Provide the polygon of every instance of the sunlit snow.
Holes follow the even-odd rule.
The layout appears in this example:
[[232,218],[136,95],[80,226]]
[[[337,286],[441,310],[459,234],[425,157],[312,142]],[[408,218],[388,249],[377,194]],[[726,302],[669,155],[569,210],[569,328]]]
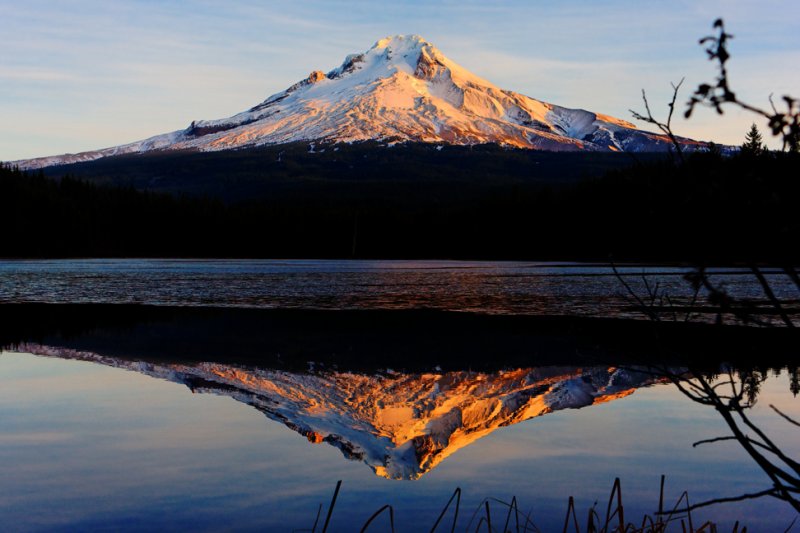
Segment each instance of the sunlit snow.
[[[15,162],[24,169],[91,160],[114,155],[159,150],[192,149],[210,151],[301,141],[340,142],[379,140],[395,143],[408,141],[467,145],[483,143],[493,143],[522,148],[553,150],[628,151],[657,151],[669,149],[670,143],[665,136],[638,130],[630,122],[583,110],[565,108],[502,89],[462,68],[417,34],[382,38],[365,53],[348,55],[340,66],[328,72],[314,71],[305,79],[246,111],[225,119],[193,121],[186,129],[156,136],[145,140],[107,149]],[[687,145],[698,144],[686,139]]]

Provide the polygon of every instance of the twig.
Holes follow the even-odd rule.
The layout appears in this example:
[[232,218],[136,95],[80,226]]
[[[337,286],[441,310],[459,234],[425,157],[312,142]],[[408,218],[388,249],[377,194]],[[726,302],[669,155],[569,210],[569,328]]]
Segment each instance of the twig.
[[517,507],[517,503],[516,496],[513,496],[511,502],[503,530],[503,533],[505,533],[508,531],[508,527],[510,520],[512,511],[516,512],[515,513],[516,529],[517,533],[519,530],[519,512]]
[[460,487],[457,487],[445,506],[431,529],[431,533],[433,533],[436,529],[443,518],[453,500],[456,499],[456,503],[455,508],[453,521],[451,531],[451,533],[455,532],[456,522],[458,517],[460,504],[461,495],[461,491]]
[[797,151],[800,147],[800,101],[788,95],[782,97],[786,107],[785,112],[779,112],[770,94],[771,112],[762,109],[741,101],[730,88],[726,63],[731,58],[727,48],[728,41],[734,37],[725,31],[723,19],[717,19],[712,26],[719,34],[707,36],[700,40],[700,44],[706,46],[706,50],[709,60],[718,62],[719,74],[714,84],[706,83],[699,85],[687,103],[686,118],[690,117],[697,105],[701,105],[715,109],[718,114],[723,114],[723,104],[731,104],[766,118],[774,136],[781,136],[784,150]]
[[671,83],[673,94],[671,102],[668,104],[669,112],[666,123],[663,123],[654,118],[650,109],[645,90],[642,88],[642,97],[646,112],[646,116],[634,110],[629,110],[635,119],[643,121],[654,125],[660,129],[668,137],[675,148],[679,159],[681,163],[685,163],[682,146],[673,132],[671,126],[671,122],[674,111],[676,99],[680,88],[684,81],[683,77],[678,84]]
[[660,321],[660,317],[648,307],[640,297],[636,294],[618,271],[612,260],[610,264],[615,275],[631,296],[635,299],[639,306],[641,311],[653,320],[657,322]]
[[798,426],[800,426],[800,422],[798,422],[779,410],[779,409],[772,404],[768,406],[773,409],[776,413],[785,419],[792,424]]
[[323,528],[321,533],[326,533],[330,521],[334,506],[335,506],[338,495],[342,482],[340,479],[337,483],[327,514]]
[[742,496],[717,498],[688,506],[682,509],[677,509],[673,512],[683,513],[716,504],[742,501],[750,499],[756,499],[765,496],[773,496],[778,497],[775,487],[766,490],[754,493],[743,494]]
[[[615,515],[618,515],[619,521],[619,530],[624,531],[624,512],[622,503],[621,486],[620,479],[616,477],[612,488],[607,508],[605,525],[603,529],[607,531],[611,520]],[[613,514],[611,513],[612,503],[616,494],[617,504]]]
[[765,276],[757,266],[753,265],[751,269],[759,282],[765,294],[774,308],[779,314],[787,327],[793,328],[794,324],[785,311],[782,306],[779,299],[775,295]]
[[575,509],[574,498],[570,496],[564,524],[563,533],[567,533],[569,525],[570,519],[571,518],[575,527],[576,533],[580,532],[579,531],[578,523]]
[[694,285],[694,292],[691,300],[685,317],[684,322],[688,322],[692,314],[692,310],[696,304],[700,289],[700,285]]
[[391,531],[394,533],[395,529],[394,524],[394,517],[393,508],[390,504],[386,504],[374,513],[366,522],[360,531],[360,533],[364,533],[368,528],[371,522],[385,510],[388,509],[389,513],[390,527]]

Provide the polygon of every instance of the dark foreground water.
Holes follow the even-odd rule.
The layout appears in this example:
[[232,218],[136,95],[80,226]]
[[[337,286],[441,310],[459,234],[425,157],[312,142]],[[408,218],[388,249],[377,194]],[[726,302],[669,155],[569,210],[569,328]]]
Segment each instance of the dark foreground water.
[[[738,440],[692,446],[698,440],[732,435],[719,410],[688,399],[662,372],[683,373],[684,366],[659,365],[660,346],[647,344],[632,350],[657,369],[614,357],[619,343],[604,347],[593,344],[596,328],[575,344],[544,330],[525,335],[526,322],[507,327],[509,317],[454,319],[443,313],[361,315],[326,313],[275,314],[270,311],[169,310],[166,305],[344,310],[431,308],[492,314],[639,316],[608,266],[513,263],[318,261],[119,261],[0,262],[0,302],[7,321],[0,334],[7,344],[0,354],[0,531],[173,530],[287,531],[312,528],[321,503],[320,531],[337,479],[343,482],[328,531],[357,531],[382,505],[391,503],[398,531],[428,531],[457,486],[463,490],[457,530],[475,531],[485,498],[513,499],[542,531],[562,531],[568,498],[574,495],[581,521],[594,502],[603,516],[614,479],[620,477],[626,520],[637,523],[658,509],[660,476],[666,475],[665,506],[672,506],[686,490],[692,503],[768,490],[771,481]],[[793,359],[756,349],[749,366],[739,362],[732,376],[752,424],[745,433],[763,431],[786,457],[800,459],[800,429],[771,408],[800,420],[800,375]],[[798,514],[790,504],[768,497],[700,508],[693,516],[695,526],[710,518],[729,531],[738,519],[752,531],[784,531]],[[677,299],[689,297],[680,267],[626,267],[620,270],[635,291],[659,284]],[[168,312],[109,311],[108,307],[53,306],[39,329],[32,323],[42,308],[18,303],[146,303]],[[734,292],[758,300],[760,289],[745,272],[730,269],[712,274]],[[716,385],[727,378],[724,352],[703,360]],[[769,277],[777,291],[791,289],[777,272]],[[505,519],[503,504],[491,500],[492,517]],[[369,531],[388,531],[386,516],[380,516]],[[432,343],[426,326],[448,330]],[[439,531],[451,530],[452,506]],[[601,338],[626,337],[624,326]]]
[[[152,260],[98,260],[0,261],[0,302],[93,303],[142,303],[160,305],[188,305],[322,309],[401,309],[424,308],[497,314],[620,316],[643,317],[636,307],[637,303],[622,281],[638,296],[649,303],[649,294],[658,294],[660,304],[679,305],[692,302],[693,290],[683,278],[689,269],[681,267],[649,266],[619,266],[617,275],[609,265],[536,263],[520,262],[318,260],[222,260],[218,261]],[[710,280],[734,296],[764,303],[764,292],[749,271],[739,268],[717,268],[711,270]],[[779,272],[767,270],[767,277],[778,297],[789,297],[796,302],[796,286]],[[699,296],[702,303],[705,290]]]

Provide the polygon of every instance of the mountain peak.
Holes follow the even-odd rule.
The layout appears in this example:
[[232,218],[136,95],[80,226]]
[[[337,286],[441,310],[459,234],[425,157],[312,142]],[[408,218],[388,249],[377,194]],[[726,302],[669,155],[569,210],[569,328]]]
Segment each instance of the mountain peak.
[[329,79],[336,79],[358,70],[369,72],[372,78],[388,78],[398,72],[404,72],[408,74],[414,74],[418,69],[420,62],[427,64],[435,62],[443,65],[446,59],[441,52],[421,36],[410,33],[410,35],[392,35],[379,40],[369,49],[365,52],[360,54],[351,54],[347,56],[341,66],[328,73]]
[[415,34],[399,34],[385,37],[377,41],[370,50],[385,50],[387,49],[398,52],[402,52],[410,50],[417,50],[425,46],[432,46],[428,41],[419,35]]
[[[24,169],[91,160],[119,154],[157,150],[189,150],[212,151],[300,141],[349,142],[372,140],[396,142],[403,141],[466,145],[492,143],[521,148],[566,151],[667,151],[672,145],[666,136],[639,130],[629,122],[586,110],[565,108],[497,87],[454,62],[420,35],[390,35],[379,40],[365,52],[348,55],[340,66],[326,73],[315,70],[307,77],[246,111],[225,119],[193,121],[188,128],[130,144],[89,152],[14,162]],[[704,144],[683,138],[686,149],[691,150]]]

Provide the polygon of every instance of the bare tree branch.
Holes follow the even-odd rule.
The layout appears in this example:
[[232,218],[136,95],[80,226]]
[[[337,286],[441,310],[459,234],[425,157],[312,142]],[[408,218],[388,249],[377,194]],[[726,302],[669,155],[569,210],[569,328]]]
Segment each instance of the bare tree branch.
[[683,77],[678,84],[671,83],[673,90],[672,101],[668,104],[669,112],[666,123],[662,123],[654,117],[650,109],[649,103],[644,89],[642,89],[642,97],[647,115],[645,115],[633,110],[629,110],[635,119],[643,121],[654,125],[660,129],[668,137],[675,148],[679,159],[681,163],[685,162],[682,145],[674,134],[671,127],[671,122],[674,111],[676,99],[680,88],[684,81]]
[[793,419],[781,411],[776,407],[772,404],[768,405],[772,409],[779,415],[792,424],[798,426],[800,426],[800,422],[797,421]]
[[681,509],[676,510],[675,512],[682,513],[689,512],[696,509],[716,504],[742,501],[750,499],[755,499],[767,496],[779,497],[776,493],[776,489],[772,488],[766,490],[754,493],[749,493],[734,497],[728,497],[718,498],[691,505]]
[[776,311],[778,312],[786,326],[791,328],[795,326],[783,308],[779,300],[775,295],[765,276],[758,267],[754,265],[751,269],[767,297]]
[[771,112],[741,101],[731,89],[729,85],[727,65],[730,55],[727,49],[728,41],[734,37],[725,31],[723,19],[717,19],[712,26],[719,34],[707,36],[700,40],[700,44],[706,46],[706,50],[709,60],[718,62],[719,74],[714,84],[706,83],[699,85],[687,103],[686,118],[690,117],[697,105],[713,108],[719,114],[723,114],[723,104],[731,104],[766,118],[774,136],[782,137],[783,150],[800,151],[800,101],[788,95],[782,97],[787,110],[780,112],[776,107],[770,94]]

